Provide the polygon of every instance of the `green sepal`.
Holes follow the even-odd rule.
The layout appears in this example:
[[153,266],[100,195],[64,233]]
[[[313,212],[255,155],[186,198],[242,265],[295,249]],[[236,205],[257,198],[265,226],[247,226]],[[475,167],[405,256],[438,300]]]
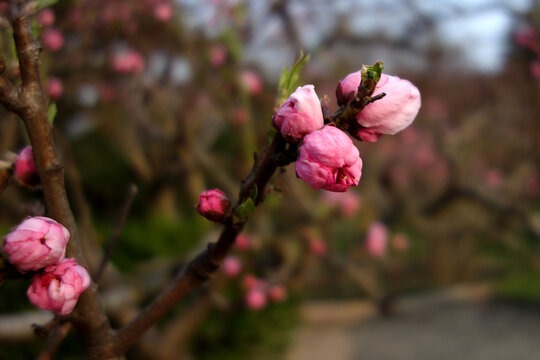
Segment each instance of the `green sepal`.
[[48,112],[48,119],[50,124],[52,125],[54,121],[55,117],[57,113],[57,108],[56,103],[53,103],[49,104],[47,112]]
[[367,65],[363,65],[361,75],[362,73],[362,81],[373,80],[377,82],[379,81],[384,67],[382,62],[379,61],[372,66]]
[[246,199],[243,203],[237,206],[235,210],[235,215],[238,220],[242,222],[246,220],[249,216],[255,209],[255,204],[252,198],[251,197]]

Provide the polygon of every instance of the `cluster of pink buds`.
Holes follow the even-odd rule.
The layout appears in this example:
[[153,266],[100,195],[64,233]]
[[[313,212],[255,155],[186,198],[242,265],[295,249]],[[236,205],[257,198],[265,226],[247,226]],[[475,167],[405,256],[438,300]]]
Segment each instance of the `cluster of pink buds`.
[[30,301],[40,309],[53,311],[61,315],[69,314],[73,309],[80,295],[90,284],[90,278],[85,268],[77,264],[75,259],[65,259],[66,246],[70,236],[69,232],[65,227],[54,220],[46,217],[31,217],[26,219],[5,237],[3,248],[10,263],[21,272],[35,272],[32,284],[27,292]]
[[263,280],[259,279],[252,275],[249,274],[244,277],[243,282],[244,288],[246,291],[244,299],[247,307],[252,310],[261,310],[266,306],[269,300],[275,303],[283,302],[287,297],[287,289],[281,285],[272,285]]
[[376,258],[382,258],[387,254],[388,248],[389,244],[395,252],[405,252],[409,247],[409,239],[405,234],[399,233],[395,234],[389,241],[389,231],[386,225],[380,222],[374,222],[369,228],[365,240],[366,251],[372,256]]
[[[345,192],[352,186],[357,186],[362,173],[362,162],[357,149],[350,138],[331,121],[325,124],[320,102],[313,85],[307,85],[298,88],[279,109],[273,119],[274,125],[289,143],[299,143],[299,157],[296,163],[296,174],[313,188],[337,192]],[[408,81],[394,76],[379,73],[379,77],[373,96],[385,94],[383,98],[368,104],[356,115],[354,120],[345,127],[352,136],[362,141],[375,142],[384,134],[395,134],[410,125],[418,113],[421,103],[420,94],[417,88]],[[354,99],[367,69],[367,66],[360,71],[350,74],[340,82],[336,92],[339,104],[346,105]],[[378,69],[382,70],[382,66],[378,63]]]

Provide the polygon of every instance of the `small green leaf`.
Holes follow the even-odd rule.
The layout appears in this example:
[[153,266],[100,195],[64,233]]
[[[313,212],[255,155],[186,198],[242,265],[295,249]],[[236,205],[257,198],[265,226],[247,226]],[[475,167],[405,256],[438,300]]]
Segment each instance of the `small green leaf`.
[[57,0],[40,0],[37,2],[36,9],[34,10],[38,11],[42,9],[50,6],[59,1]]
[[286,66],[283,71],[280,77],[278,89],[278,98],[277,107],[281,106],[296,89],[300,78],[300,74],[302,69],[309,60],[310,57],[309,54],[305,54],[301,51],[297,60],[290,69]]
[[50,103],[48,107],[48,115],[49,123],[52,125],[54,121],[55,117],[57,113],[57,108],[56,103]]
[[379,61],[372,66],[367,65],[363,65],[362,70],[362,81],[365,81],[369,79],[372,79],[378,82],[379,81],[384,67],[382,62]]
[[241,204],[236,207],[235,212],[236,217],[241,221],[245,221],[249,216],[255,209],[255,204],[252,198],[251,197],[247,199]]
[[258,188],[256,184],[255,184],[252,190],[251,197],[254,201],[256,200],[258,193]]

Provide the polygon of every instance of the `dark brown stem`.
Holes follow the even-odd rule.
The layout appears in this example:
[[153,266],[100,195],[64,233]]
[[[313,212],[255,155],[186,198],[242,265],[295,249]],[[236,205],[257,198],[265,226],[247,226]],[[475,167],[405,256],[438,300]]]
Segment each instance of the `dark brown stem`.
[[[34,38],[29,26],[27,17],[23,15],[12,20],[13,34],[19,62],[22,84],[20,89],[15,89],[3,75],[2,71],[5,66],[0,62],[0,101],[7,109],[16,113],[23,120],[33,148],[34,158],[40,177],[48,215],[67,227],[71,234],[66,253],[70,257],[75,257],[80,265],[87,266],[79,239],[76,224],[67,199],[64,181],[64,170],[63,165],[55,149],[47,113],[47,101],[42,89],[39,74],[39,60],[40,46]],[[73,316],[74,323],[88,342],[88,346],[90,353],[110,340],[112,333],[109,323],[98,297],[96,285],[92,284],[80,297]]]
[[[174,281],[164,290],[133,320],[123,328],[119,330],[113,346],[105,351],[105,356],[121,355],[148,329],[160,319],[180,300],[215,274],[223,260],[233,245],[237,236],[244,226],[245,221],[234,221],[231,213],[224,221],[224,227],[220,236],[215,244],[209,244],[206,250],[201,253],[179,271]],[[237,204],[243,203],[252,193],[253,189],[257,186],[258,194],[254,204],[259,204],[264,198],[266,187],[278,167],[286,165],[295,160],[292,149],[280,134],[276,134],[272,143],[266,151],[256,159],[251,172],[242,183]]]

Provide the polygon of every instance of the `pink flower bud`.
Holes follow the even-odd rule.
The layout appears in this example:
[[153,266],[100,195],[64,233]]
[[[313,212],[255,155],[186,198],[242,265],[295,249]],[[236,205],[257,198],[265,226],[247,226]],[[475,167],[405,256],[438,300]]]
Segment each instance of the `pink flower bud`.
[[225,63],[227,56],[227,51],[226,47],[220,44],[216,44],[218,45],[213,45],[210,50],[210,64],[214,67],[219,67]]
[[15,169],[14,174],[17,179],[24,185],[29,186],[34,186],[39,184],[40,180],[36,166],[34,161],[32,147],[27,146],[20,152],[18,157],[15,163]]
[[350,139],[345,133],[333,126],[324,126],[322,129],[314,131],[305,137],[302,144],[299,149],[300,153],[299,157],[296,163],[296,172],[299,177],[315,189],[323,189],[336,192],[343,192],[348,190],[350,186],[357,186],[361,176],[362,165],[362,161],[359,156],[359,152]]
[[55,22],[55,14],[52,9],[48,8],[46,8],[37,13],[37,20],[41,25],[45,27],[50,26]]
[[249,290],[255,287],[260,281],[258,278],[251,274],[248,274],[244,276],[242,280],[242,285],[245,290]]
[[324,256],[325,255],[327,251],[327,247],[325,242],[320,239],[316,238],[310,238],[309,241],[309,252],[314,255],[318,257]]
[[50,77],[47,82],[46,86],[46,90],[47,94],[52,100],[56,100],[60,98],[63,92],[63,86],[62,81],[58,78],[54,77]]
[[255,288],[248,291],[245,297],[245,302],[248,307],[252,310],[260,310],[264,308],[266,306],[267,300],[266,294],[260,289]]
[[283,301],[287,298],[287,291],[283,286],[279,285],[275,285],[270,288],[268,292],[268,296],[270,300],[276,303],[279,303]]
[[32,284],[27,291],[27,295],[31,303],[40,309],[53,311],[60,315],[65,315],[71,313],[76,304],[81,293],[89,287],[90,283],[90,278],[87,271],[84,267],[77,264],[75,259],[70,258],[62,260],[58,265],[50,266],[34,276]]
[[[411,83],[396,76],[391,76],[382,74],[374,92],[373,96],[383,93],[387,95],[383,98],[378,100],[366,106],[356,117],[357,123],[351,130],[351,134],[357,138],[369,142],[375,142],[382,134],[395,134],[410,125],[416,116],[421,106],[421,99],[419,90]],[[350,74],[341,81],[342,92],[346,94],[352,91],[356,92],[361,80],[361,71]]]
[[125,74],[132,73],[140,73],[144,69],[145,63],[143,56],[138,52],[134,50],[129,50],[115,54],[112,60],[112,65],[113,69],[119,73]]
[[535,79],[540,80],[540,60],[534,60],[530,65],[530,70],[531,74]]
[[310,133],[323,127],[324,121],[320,103],[313,85],[306,85],[298,88],[280,108],[273,118],[274,125],[280,130],[282,135],[290,142],[298,142],[301,138]]
[[217,189],[207,190],[202,193],[199,198],[199,202],[196,207],[197,211],[203,216],[209,220],[216,222],[220,222],[224,218],[225,214],[230,208],[230,204],[229,200],[225,194],[221,190]]
[[64,258],[66,246],[70,236],[69,231],[63,226],[52,219],[44,217],[32,217],[25,220],[14,230],[6,236],[3,248],[8,257],[9,261],[20,271],[35,271],[48,266],[56,264]]
[[409,246],[409,241],[408,237],[404,234],[397,234],[393,236],[391,243],[394,250],[402,252],[407,250]]
[[225,274],[229,277],[235,277],[241,272],[242,268],[242,264],[239,258],[238,258],[234,256],[227,256],[224,260],[222,265],[222,269]]
[[235,245],[238,249],[242,250],[246,250],[250,248],[251,246],[251,242],[248,236],[242,233],[238,235],[237,236],[235,240]]
[[386,247],[388,239],[388,231],[387,227],[383,224],[379,222],[375,222],[369,227],[365,242],[368,253],[376,257],[381,257],[385,255],[387,249]]
[[361,202],[360,196],[355,192],[335,193],[337,192],[323,192],[322,200],[329,205],[338,207],[342,214],[347,217],[352,217],[358,210],[360,206]]
[[159,3],[153,8],[155,18],[161,22],[165,22],[169,21],[172,17],[173,13],[172,5],[169,3]]
[[240,77],[242,85],[251,95],[257,95],[261,93],[263,88],[262,80],[256,72],[250,70],[246,70],[241,73]]
[[42,41],[45,48],[53,52],[59,50],[64,44],[64,36],[59,30],[50,28],[42,33]]

